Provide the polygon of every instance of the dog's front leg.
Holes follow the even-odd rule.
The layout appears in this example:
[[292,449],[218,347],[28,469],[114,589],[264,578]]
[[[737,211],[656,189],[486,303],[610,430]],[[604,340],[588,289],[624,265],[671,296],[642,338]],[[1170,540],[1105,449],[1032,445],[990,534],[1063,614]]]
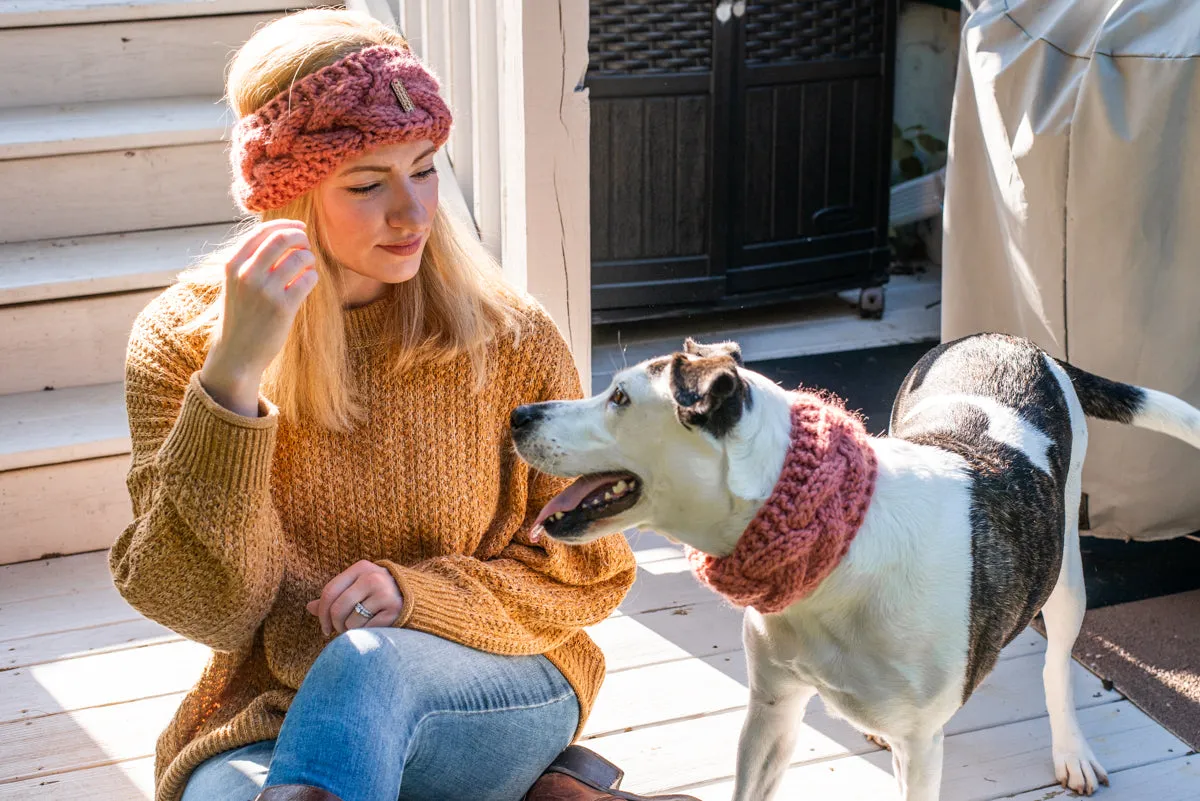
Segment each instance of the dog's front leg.
[[779,786],[784,772],[791,760],[797,733],[805,707],[816,691],[813,687],[797,680],[792,673],[774,663],[769,656],[769,638],[760,626],[761,620],[751,609],[744,620],[743,638],[746,649],[750,687],[750,700],[739,743],[733,801],[770,801]]
[[798,729],[805,707],[815,691],[812,687],[793,684],[786,686],[777,686],[768,690],[751,688],[751,699],[739,742],[737,761],[734,801],[769,801],[777,790],[785,770],[790,763]]
[[943,732],[940,728],[932,735],[917,735],[894,738],[889,737],[889,742],[892,746],[895,777],[900,786],[901,796],[905,801],[938,801],[941,781],[943,758]]

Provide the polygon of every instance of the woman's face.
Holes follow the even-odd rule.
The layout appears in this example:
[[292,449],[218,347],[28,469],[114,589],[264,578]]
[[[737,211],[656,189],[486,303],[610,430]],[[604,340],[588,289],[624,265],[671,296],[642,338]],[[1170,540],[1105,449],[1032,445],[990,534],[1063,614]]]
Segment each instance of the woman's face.
[[335,259],[350,271],[344,277],[345,295],[342,300],[347,306],[361,305],[382,297],[387,285],[408,281],[416,275],[433,222],[438,200],[438,178],[432,162],[436,148],[429,140],[376,147],[343,164],[317,187],[317,212],[325,244]]

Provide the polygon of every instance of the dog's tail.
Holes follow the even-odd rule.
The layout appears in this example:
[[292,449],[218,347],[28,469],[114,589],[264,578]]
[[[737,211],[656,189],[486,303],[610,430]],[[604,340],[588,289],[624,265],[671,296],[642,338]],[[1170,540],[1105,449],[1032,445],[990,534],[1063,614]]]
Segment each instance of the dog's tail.
[[1089,373],[1064,362],[1058,361],[1072,382],[1086,416],[1112,421],[1161,432],[1189,443],[1194,447],[1200,448],[1200,410],[1172,395],[1154,390],[1114,381]]

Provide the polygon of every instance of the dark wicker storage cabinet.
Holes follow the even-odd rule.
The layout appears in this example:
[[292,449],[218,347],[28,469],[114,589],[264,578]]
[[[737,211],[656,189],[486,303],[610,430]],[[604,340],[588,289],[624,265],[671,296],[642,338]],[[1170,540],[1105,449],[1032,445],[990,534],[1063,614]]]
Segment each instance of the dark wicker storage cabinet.
[[760,0],[742,3],[711,0],[591,0],[588,85],[591,99],[592,302],[594,323],[612,322],[767,303],[852,288],[881,286],[886,277],[893,72],[897,0]]

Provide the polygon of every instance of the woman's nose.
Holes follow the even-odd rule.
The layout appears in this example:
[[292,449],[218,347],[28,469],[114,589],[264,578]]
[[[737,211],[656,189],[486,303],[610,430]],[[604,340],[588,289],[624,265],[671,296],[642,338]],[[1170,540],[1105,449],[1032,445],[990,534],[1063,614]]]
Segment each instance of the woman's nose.
[[387,221],[390,226],[396,228],[415,230],[422,230],[429,225],[428,213],[418,194],[410,187],[403,185],[396,190],[388,211]]

